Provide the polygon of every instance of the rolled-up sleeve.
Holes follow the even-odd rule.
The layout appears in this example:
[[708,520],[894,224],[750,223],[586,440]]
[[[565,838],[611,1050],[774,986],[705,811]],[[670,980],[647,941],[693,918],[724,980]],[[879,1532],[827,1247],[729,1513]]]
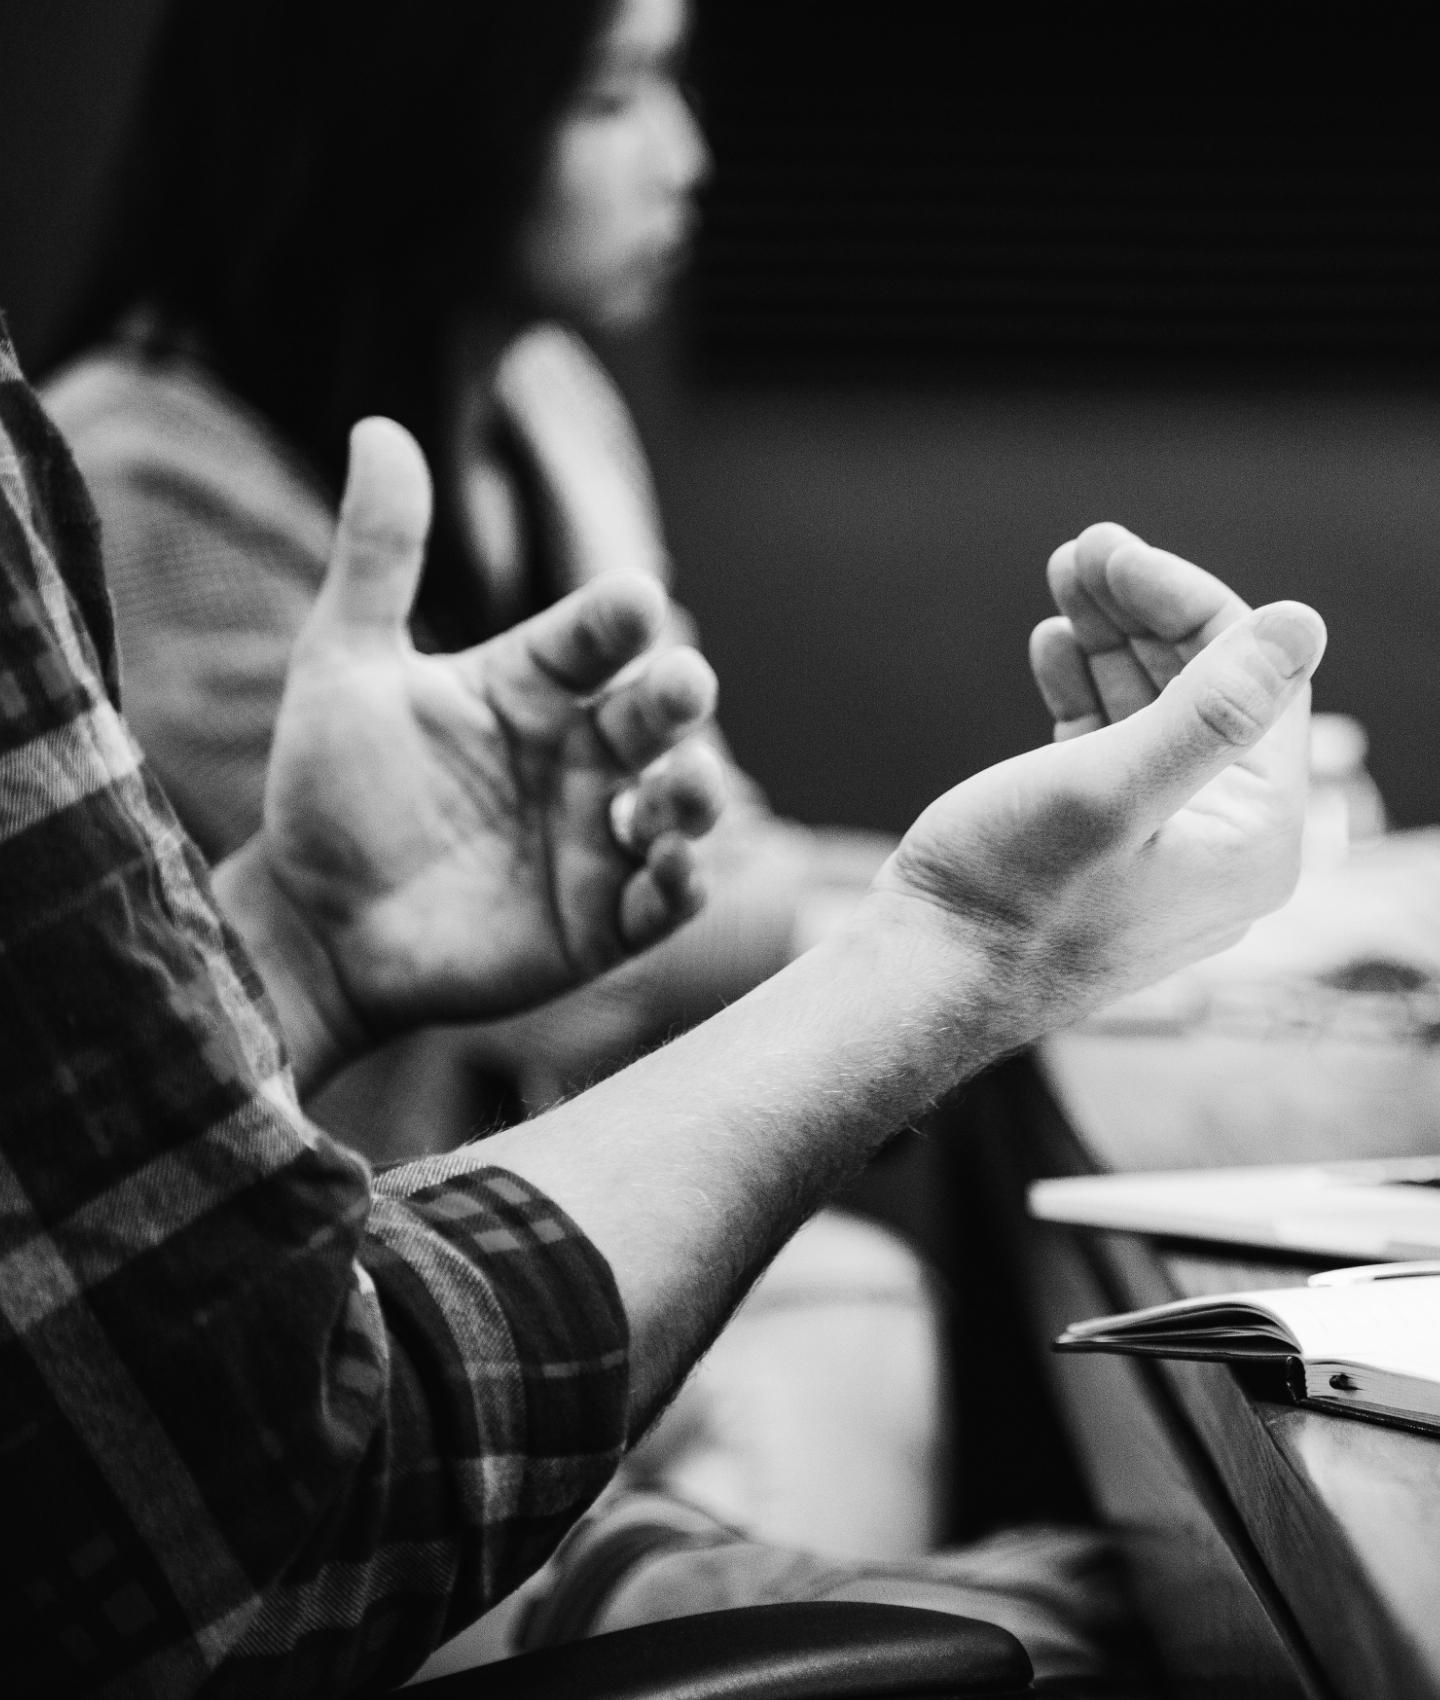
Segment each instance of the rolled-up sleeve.
[[364,1163],[317,1132],[299,1111],[262,985],[211,900],[202,859],[176,823],[120,718],[94,521],[68,455],[25,388],[0,330],[0,1481],[7,1585],[0,1589],[0,1692],[321,1696],[392,1687],[437,1644],[530,1572],[609,1477],[623,1445],[627,1372],[625,1318],[605,1260],[553,1203],[511,1174],[461,1159],[443,1173],[398,1169],[375,1182]]

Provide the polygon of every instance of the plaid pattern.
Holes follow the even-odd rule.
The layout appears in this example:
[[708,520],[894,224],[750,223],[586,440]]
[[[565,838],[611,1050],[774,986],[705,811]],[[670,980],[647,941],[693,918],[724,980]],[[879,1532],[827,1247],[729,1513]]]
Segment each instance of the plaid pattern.
[[212,905],[202,862],[148,773],[119,715],[113,639],[92,511],[67,451],[24,383],[0,324],[0,1485],[0,1693],[318,1696],[383,1690],[401,1680],[438,1643],[529,1574],[610,1476],[623,1442],[627,1371],[624,1315],[604,1260],[553,1203],[472,1152],[380,1178],[304,1121],[256,974]]

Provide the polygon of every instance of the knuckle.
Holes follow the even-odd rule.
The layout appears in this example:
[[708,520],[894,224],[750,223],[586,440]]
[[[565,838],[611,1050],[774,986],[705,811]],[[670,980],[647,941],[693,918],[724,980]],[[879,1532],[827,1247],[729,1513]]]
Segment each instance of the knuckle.
[[1203,726],[1222,743],[1240,749],[1248,748],[1257,742],[1269,728],[1267,705],[1258,687],[1248,689],[1240,678],[1224,681],[1210,681],[1197,693],[1193,710]]

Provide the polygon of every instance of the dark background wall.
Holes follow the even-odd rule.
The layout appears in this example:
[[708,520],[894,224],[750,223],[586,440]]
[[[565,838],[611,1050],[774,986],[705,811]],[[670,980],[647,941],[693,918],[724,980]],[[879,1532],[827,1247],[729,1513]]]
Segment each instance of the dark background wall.
[[0,300],[23,358],[34,368],[43,358],[48,339],[64,309],[101,213],[106,171],[131,102],[148,38],[164,0],[0,0]]
[[1047,612],[1042,573],[1050,549],[1094,518],[1115,518],[1220,572],[1256,602],[1286,595],[1312,600],[1332,630],[1316,704],[1357,714],[1372,732],[1372,767],[1395,817],[1407,825],[1440,820],[1436,640],[1440,625],[1440,399],[1427,395],[1257,395],[980,390],[944,395],[710,393],[686,409],[662,455],[687,594],[720,672],[727,732],[779,803],[803,816],[899,828],[943,785],[1048,734],[1024,672],[1027,630]]
[[[721,671],[730,737],[781,804],[805,816],[899,827],[936,788],[1044,733],[1023,672],[1023,634],[1044,611],[1042,568],[1049,549],[1092,518],[1116,517],[1223,572],[1256,600],[1289,593],[1314,599],[1333,627],[1320,704],[1357,713],[1372,730],[1374,769],[1399,821],[1440,820],[1434,646],[1440,627],[1440,152],[1423,70],[1420,9],[1215,2],[1205,8],[1012,6],[999,18],[950,0],[857,6],[841,0],[710,0],[703,10],[696,68],[720,162],[694,280],[665,335],[616,356],[654,453],[687,597]],[[0,287],[25,358],[37,367],[103,203],[103,176],[158,0],[0,0]]]
[[717,0],[702,12],[697,66],[719,164],[689,303],[688,384],[668,430],[656,430],[687,581],[727,683],[730,733],[787,807],[897,826],[939,785],[1043,732],[1023,674],[1023,633],[1045,610],[1041,571],[1051,548],[1093,518],[1114,517],[1226,574],[1253,599],[1305,595],[1328,615],[1334,636],[1317,700],[1359,715],[1374,734],[1373,767],[1399,821],[1440,820],[1440,764],[1434,756],[1440,398],[1440,138],[1421,13],[1406,7],[1211,0],[1204,6],[1014,4],[1001,8],[901,0],[882,8],[812,0]]

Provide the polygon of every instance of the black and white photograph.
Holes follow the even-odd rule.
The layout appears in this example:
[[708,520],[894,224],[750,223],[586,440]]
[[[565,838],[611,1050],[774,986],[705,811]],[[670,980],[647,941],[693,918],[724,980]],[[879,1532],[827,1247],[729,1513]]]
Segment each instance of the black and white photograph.
[[559,0],[0,0],[0,1523],[2,1700],[1002,1700],[1440,1700],[1440,106],[1424,9],[1317,1]]

